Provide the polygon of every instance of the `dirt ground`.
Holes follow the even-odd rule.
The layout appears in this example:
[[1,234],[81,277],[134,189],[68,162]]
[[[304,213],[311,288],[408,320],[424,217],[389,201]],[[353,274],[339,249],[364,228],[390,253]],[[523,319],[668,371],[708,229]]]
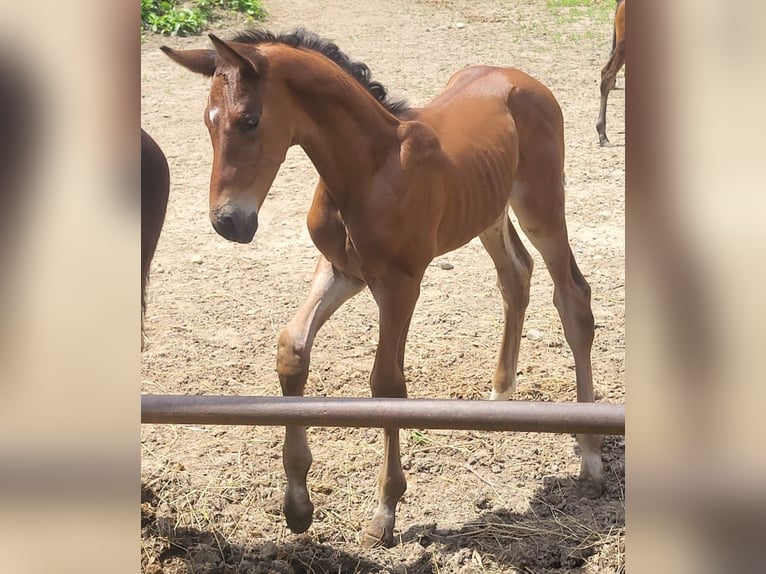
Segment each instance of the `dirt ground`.
[[[382,457],[382,433],[374,429],[311,428],[308,433],[315,460],[308,478],[315,509],[314,525],[303,535],[289,533],[280,510],[285,479],[281,461],[282,428],[142,426],[142,571],[147,573],[384,572],[624,572],[624,439],[610,436],[604,446],[607,492],[597,500],[578,499],[573,484],[580,465],[574,436],[402,429],[402,452],[409,486],[397,512],[396,545],[390,549],[362,550],[357,537],[375,507],[377,474]],[[328,4],[306,0],[269,0],[267,27],[277,31],[303,25],[332,40],[355,59],[364,61],[390,92],[420,106],[436,95],[452,73],[469,64],[516,65],[551,87],[563,109],[566,127],[567,214],[573,252],[590,285],[597,328],[593,352],[594,380],[598,401],[624,403],[624,90],[612,91],[607,118],[612,147],[599,148],[596,130],[600,71],[611,44],[610,10],[580,12],[550,6],[544,1],[341,1]],[[172,186],[167,218],[154,263],[145,322],[147,342],[141,365],[144,393],[279,395],[275,366],[277,334],[305,298],[317,255],[306,230],[305,217],[318,176],[300,148],[291,149],[260,215],[260,228],[252,245],[231,244],[216,234],[208,221],[207,198],[212,149],[202,118],[209,82],[176,66],[157,47],[204,47],[208,42],[204,36],[184,39],[149,36],[142,45],[142,124],[166,152],[171,168]],[[405,369],[411,398],[487,398],[502,329],[502,307],[492,263],[477,240],[435,261],[427,272],[409,336]],[[368,379],[377,339],[376,306],[367,290],[350,301],[324,326],[315,345],[307,395],[369,396]],[[538,254],[523,237],[536,262],[524,333],[534,329],[543,336],[522,338],[517,400],[575,401],[574,364],[552,301],[552,283]],[[245,26],[232,20],[214,30],[224,38]]]

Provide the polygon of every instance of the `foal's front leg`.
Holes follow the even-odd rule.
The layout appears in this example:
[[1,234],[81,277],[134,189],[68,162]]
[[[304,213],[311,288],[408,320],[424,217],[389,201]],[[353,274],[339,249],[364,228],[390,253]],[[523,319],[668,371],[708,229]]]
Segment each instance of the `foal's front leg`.
[[[403,369],[404,351],[410,320],[419,295],[420,279],[404,274],[398,274],[387,277],[384,281],[370,283],[370,287],[378,305],[380,330],[378,346],[370,380],[372,395],[376,397],[405,398],[407,394]],[[392,546],[396,506],[406,490],[406,480],[401,466],[399,434],[399,428],[385,428],[384,433],[384,461],[379,474],[378,487],[378,505],[373,517],[362,535],[362,545],[366,547],[381,545]]]
[[[344,275],[333,266],[324,256],[320,256],[313,278],[309,295],[293,319],[280,333],[277,363],[277,369],[284,396],[302,396],[309,372],[310,354],[315,335],[327,319],[347,300],[362,290],[365,284],[360,280]],[[306,437],[305,427],[286,427],[283,451],[283,462],[287,477],[287,484],[284,502],[284,513],[289,529],[296,533],[304,532],[312,524],[313,510],[306,483],[306,477],[312,461],[312,457]]]

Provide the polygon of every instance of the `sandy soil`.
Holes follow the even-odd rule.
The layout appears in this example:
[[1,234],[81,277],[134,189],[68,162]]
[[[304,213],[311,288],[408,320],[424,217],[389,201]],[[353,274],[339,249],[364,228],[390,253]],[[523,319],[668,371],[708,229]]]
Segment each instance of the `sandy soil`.
[[[142,570],[147,573],[376,572],[621,572],[624,568],[624,439],[609,437],[603,447],[608,491],[598,500],[578,499],[573,486],[580,465],[574,437],[560,435],[402,430],[402,447],[409,488],[396,514],[398,543],[394,548],[363,551],[357,533],[371,516],[376,500],[376,479],[382,455],[382,434],[374,429],[309,429],[314,459],[308,482],[316,508],[314,524],[303,536],[288,532],[280,511],[285,478],[281,461],[282,428],[146,426],[142,427]],[[593,352],[595,390],[599,401],[624,402],[624,90],[611,93],[607,127],[613,147],[599,148],[595,129],[600,71],[612,42],[609,19],[548,7],[544,1],[340,1],[328,6],[306,0],[269,0],[266,26],[277,31],[303,25],[334,41],[354,59],[364,61],[391,92],[421,106],[438,93],[452,73],[469,64],[513,65],[533,74],[552,89],[563,109],[566,126],[567,215],[573,251],[591,287],[597,328]],[[252,245],[235,245],[216,235],[207,218],[207,197],[212,148],[202,118],[209,82],[172,63],[156,48],[163,43],[179,48],[207,46],[206,36],[185,39],[149,37],[142,46],[142,124],[163,148],[170,162],[172,182],[170,204],[149,287],[142,375],[145,393],[279,395],[275,364],[277,334],[305,297],[317,255],[305,227],[305,217],[318,176],[300,148],[292,148],[261,213],[259,230]],[[409,336],[405,369],[410,397],[486,399],[500,341],[502,307],[492,263],[476,240],[435,262],[427,272]],[[377,339],[376,306],[367,291],[346,304],[321,331],[314,348],[307,395],[369,396],[368,378]],[[574,364],[552,301],[552,283],[539,256],[524,238],[536,264],[525,328],[538,330],[543,337],[522,340],[518,400],[574,401]],[[245,26],[233,21],[214,30],[224,38]]]

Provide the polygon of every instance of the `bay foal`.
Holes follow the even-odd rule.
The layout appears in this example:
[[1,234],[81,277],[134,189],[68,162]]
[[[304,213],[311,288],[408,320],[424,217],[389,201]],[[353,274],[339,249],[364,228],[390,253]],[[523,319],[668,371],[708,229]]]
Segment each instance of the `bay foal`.
[[[478,235],[494,262],[505,309],[505,323],[498,363],[492,380],[491,399],[508,399],[515,390],[518,353],[533,263],[509,219],[507,207],[512,206],[526,234],[541,253],[555,284],[554,300],[575,358],[578,401],[594,401],[590,355],[594,329],[589,287],[579,270],[569,246],[564,211],[564,146],[562,112],[549,89],[516,68],[471,67],[454,74],[442,95],[420,110],[389,100],[382,85],[372,81],[366,65],[350,61],[336,46],[304,30],[278,36],[264,31],[250,31],[228,43],[210,34],[214,49],[176,51],[163,46],[168,57],[195,72],[213,77],[204,117],[214,149],[210,191],[210,219],[217,232],[233,242],[251,242],[258,225],[258,213],[290,145],[301,145],[321,176],[307,218],[309,233],[321,253],[307,299],[279,337],[277,370],[284,395],[302,395],[308,377],[311,348],[317,331],[344,302],[368,286],[379,308],[379,341],[369,382],[374,397],[405,397],[404,354],[410,320],[419,295],[421,279],[433,258],[462,246]],[[398,428],[385,429],[384,460],[379,477],[379,504],[361,539],[364,545],[392,544],[396,505],[407,488],[401,465]],[[312,522],[313,508],[305,481],[312,459],[304,428],[287,427],[283,453],[287,482],[283,512],[292,531],[304,532]],[[582,452],[581,485],[583,494],[595,496],[601,492],[602,468],[599,436],[577,436]]]

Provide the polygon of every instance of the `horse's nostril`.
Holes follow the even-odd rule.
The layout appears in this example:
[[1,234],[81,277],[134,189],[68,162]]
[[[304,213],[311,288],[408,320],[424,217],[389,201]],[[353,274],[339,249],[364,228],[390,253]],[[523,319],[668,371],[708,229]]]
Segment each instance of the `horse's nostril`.
[[252,240],[258,225],[257,213],[245,215],[242,212],[224,208],[225,211],[222,210],[215,213],[211,217],[212,224],[216,232],[227,240],[242,243],[248,243]]
[[213,222],[213,226],[217,233],[218,233],[226,239],[233,240],[235,236],[235,224],[231,215],[223,215],[216,218]]

